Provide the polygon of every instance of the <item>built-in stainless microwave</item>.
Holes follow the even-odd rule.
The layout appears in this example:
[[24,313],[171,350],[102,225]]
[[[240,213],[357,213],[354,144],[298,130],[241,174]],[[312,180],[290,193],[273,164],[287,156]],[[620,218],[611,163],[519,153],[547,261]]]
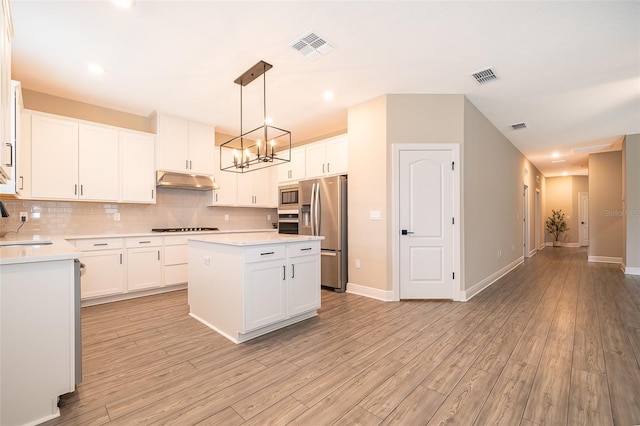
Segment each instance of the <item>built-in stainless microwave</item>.
[[278,192],[279,196],[278,209],[281,210],[299,210],[299,187],[296,183],[291,185],[286,185],[280,186]]
[[298,185],[292,184],[279,186],[278,195],[278,232],[281,234],[298,234],[299,216],[299,189]]

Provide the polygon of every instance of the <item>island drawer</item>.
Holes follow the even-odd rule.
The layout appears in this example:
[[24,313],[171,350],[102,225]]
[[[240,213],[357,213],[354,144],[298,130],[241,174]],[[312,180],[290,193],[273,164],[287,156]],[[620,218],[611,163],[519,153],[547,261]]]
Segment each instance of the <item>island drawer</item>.
[[119,249],[123,248],[123,238],[105,238],[103,239],[91,239],[75,240],[75,247],[82,251],[100,250]]
[[288,257],[295,257],[309,255],[314,255],[320,253],[320,243],[317,241],[308,242],[291,244],[287,246],[288,253]]
[[126,238],[126,247],[129,248],[140,247],[157,246],[161,246],[163,241],[163,237],[133,237],[131,238]]
[[277,245],[273,244],[275,245],[270,245],[257,247],[247,248],[245,251],[245,262],[256,262],[277,259],[284,259],[286,256],[286,247],[283,245]]

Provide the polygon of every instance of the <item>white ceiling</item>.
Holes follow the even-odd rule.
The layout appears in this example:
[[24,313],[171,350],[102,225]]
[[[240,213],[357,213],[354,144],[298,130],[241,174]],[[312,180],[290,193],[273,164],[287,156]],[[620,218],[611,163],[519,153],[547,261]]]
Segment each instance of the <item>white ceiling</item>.
[[[348,107],[388,93],[463,94],[545,175],[586,174],[587,154],[572,154],[572,147],[608,143],[619,150],[622,135],[640,133],[640,1],[521,2],[323,1],[138,1],[133,9],[119,9],[108,1],[47,1],[13,0],[13,77],[28,89],[143,116],[157,110],[215,124],[219,131],[234,135],[239,132],[240,88],[232,81],[261,59],[273,65],[267,76],[267,113],[276,126],[291,130],[294,143],[345,130]],[[262,82],[258,79],[244,89],[244,131],[262,125]],[[294,41],[312,30],[334,45],[333,51],[314,60],[305,57],[291,47]],[[481,86],[469,74],[490,66],[499,79]],[[88,62],[100,62],[107,70],[101,77],[87,72]],[[326,102],[321,95],[326,90],[335,91],[335,99]],[[512,131],[510,124],[526,122],[526,129]],[[555,150],[565,162],[550,163]]]

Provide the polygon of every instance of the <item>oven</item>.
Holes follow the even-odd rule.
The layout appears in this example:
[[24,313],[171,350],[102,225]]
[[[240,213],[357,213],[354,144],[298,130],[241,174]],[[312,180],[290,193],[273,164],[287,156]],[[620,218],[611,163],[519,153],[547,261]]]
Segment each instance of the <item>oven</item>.
[[299,211],[294,209],[288,210],[278,210],[278,234],[287,234],[298,235],[299,227]]

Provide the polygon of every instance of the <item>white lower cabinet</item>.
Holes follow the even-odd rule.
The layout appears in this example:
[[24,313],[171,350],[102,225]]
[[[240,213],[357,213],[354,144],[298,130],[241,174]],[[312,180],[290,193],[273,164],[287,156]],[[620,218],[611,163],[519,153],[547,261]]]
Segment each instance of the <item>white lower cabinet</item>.
[[170,237],[164,237],[164,252],[163,273],[164,285],[166,286],[186,283],[188,279],[188,252],[187,237],[183,236],[172,236]]
[[[286,253],[284,245],[279,247],[269,247],[256,249],[260,255],[273,258],[273,260],[246,262],[245,267],[244,298],[245,311],[243,332],[248,332],[287,318],[287,302]],[[253,249],[248,249],[249,254]]]
[[125,291],[124,281],[123,250],[103,250],[88,252],[83,254],[82,261],[85,265],[85,273],[82,277],[81,282],[81,295],[82,299],[119,294]]
[[103,239],[98,239],[76,240],[74,246],[83,252],[82,263],[85,263],[85,272],[81,279],[81,299],[86,299],[121,294],[125,292],[124,257],[123,242],[122,238],[107,238]]
[[287,266],[289,284],[287,288],[287,295],[288,307],[287,312],[288,316],[294,316],[320,307],[320,260],[318,255],[320,251],[319,245],[311,245],[306,243],[288,245],[287,250],[288,263]]
[[244,247],[230,244],[200,241],[189,241],[189,287],[188,299],[192,316],[236,343],[240,343],[313,316],[320,305],[320,241],[314,240],[297,243],[286,242]]
[[126,238],[127,255],[127,291],[145,290],[162,286],[162,262],[161,258],[162,246],[162,237]]

